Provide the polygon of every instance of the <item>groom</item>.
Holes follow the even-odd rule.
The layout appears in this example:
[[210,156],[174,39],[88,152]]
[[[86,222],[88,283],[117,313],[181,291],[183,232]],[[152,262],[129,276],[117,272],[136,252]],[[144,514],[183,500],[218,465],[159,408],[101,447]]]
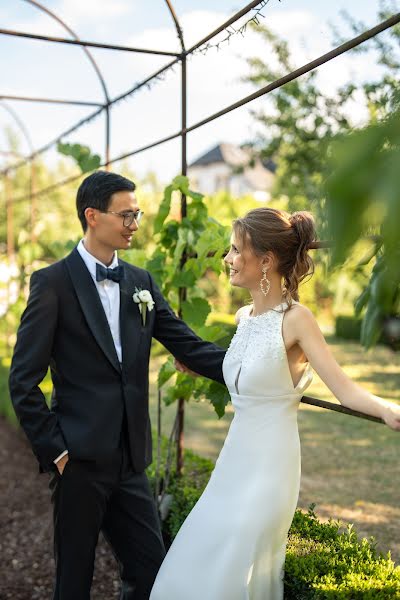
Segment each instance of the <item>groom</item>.
[[[76,205],[85,236],[67,257],[32,274],[28,304],[22,316],[10,371],[9,386],[14,409],[38,459],[40,471],[54,473],[50,484],[54,509],[54,545],[56,572],[54,600],[89,600],[96,546],[100,530],[108,541],[118,562],[122,584],[120,600],[148,600],[152,585],[165,553],[156,510],[145,472],[152,459],[151,430],[148,412],[148,374],[151,343],[153,336],[190,369],[222,383],[223,350],[198,338],[188,326],[176,317],[148,272],[119,259],[115,250],[129,248],[142,216],[135,194],[135,183],[117,174],[99,171],[86,178],[78,189]],[[49,365],[54,385],[50,410],[39,387],[46,374]],[[133,299],[136,289],[148,292],[141,296],[146,302],[139,305]]]

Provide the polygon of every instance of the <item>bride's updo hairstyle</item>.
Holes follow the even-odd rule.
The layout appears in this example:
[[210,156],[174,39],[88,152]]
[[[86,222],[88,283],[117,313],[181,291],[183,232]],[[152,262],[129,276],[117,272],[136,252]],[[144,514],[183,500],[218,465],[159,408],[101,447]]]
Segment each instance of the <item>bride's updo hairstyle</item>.
[[291,215],[284,211],[264,207],[260,207],[249,211],[244,217],[236,219],[233,223],[233,229],[236,236],[240,239],[244,246],[249,246],[256,255],[262,257],[270,250],[278,260],[277,270],[284,280],[285,296],[289,307],[293,300],[299,301],[298,286],[307,276],[311,277],[314,271],[314,264],[308,253],[309,246],[316,238],[314,219],[311,213],[304,211],[295,212]]

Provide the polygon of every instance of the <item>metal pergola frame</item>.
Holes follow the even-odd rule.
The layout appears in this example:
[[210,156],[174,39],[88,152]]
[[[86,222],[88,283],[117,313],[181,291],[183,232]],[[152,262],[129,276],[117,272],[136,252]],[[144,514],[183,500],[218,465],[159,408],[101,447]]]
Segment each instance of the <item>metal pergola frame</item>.
[[[71,38],[48,36],[0,28],[1,35],[30,39],[48,43],[65,44],[81,47],[96,73],[103,91],[104,102],[5,95],[0,93],[0,105],[7,110],[23,133],[29,145],[30,154],[0,171],[0,175],[5,178],[6,202],[9,217],[12,223],[12,207],[16,202],[31,201],[32,225],[34,221],[34,199],[82,177],[82,173],[71,176],[39,190],[34,190],[34,163],[35,159],[73,132],[105,112],[105,161],[99,166],[109,169],[110,165],[175,139],[181,138],[181,175],[187,175],[187,134],[260,97],[311,71],[382,33],[400,22],[400,13],[395,14],[362,33],[251,94],[189,126],[187,122],[187,58],[197,52],[202,52],[210,48],[210,41],[223,31],[227,33],[227,39],[237,33],[243,34],[249,21],[259,22],[258,17],[263,15],[259,12],[268,5],[269,0],[253,0],[215,29],[192,46],[186,50],[183,32],[171,1],[164,0],[174,24],[181,48],[181,52],[172,52],[155,49],[148,49],[98,43],[81,39],[60,17],[36,0],[22,0],[48,15],[62,26]],[[181,130],[110,159],[110,109],[119,102],[160,79],[171,69],[179,64],[181,68]],[[4,102],[28,102],[88,106],[95,106],[95,111],[83,118],[41,148],[34,149],[27,129],[13,109]],[[111,100],[106,83],[98,66],[91,53],[90,48],[172,57],[168,63],[123,93]],[[31,164],[31,181],[29,193],[12,200],[7,193],[8,185],[7,181],[10,173],[27,163]],[[302,402],[380,423],[383,420],[331,403],[304,396]],[[234,29],[234,24],[240,19],[255,10],[252,17],[239,29]],[[187,212],[186,198],[183,194],[181,204],[181,214],[185,217]],[[312,247],[317,248],[330,247],[330,242],[318,242]],[[8,251],[13,254],[13,243],[8,240]]]

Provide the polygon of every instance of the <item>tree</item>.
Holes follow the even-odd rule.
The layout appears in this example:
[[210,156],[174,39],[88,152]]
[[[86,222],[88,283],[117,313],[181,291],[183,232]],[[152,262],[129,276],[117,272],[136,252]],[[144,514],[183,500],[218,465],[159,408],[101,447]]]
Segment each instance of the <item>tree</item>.
[[[387,32],[358,47],[354,52],[369,52],[369,58],[373,55],[381,68],[379,76],[356,86],[352,81],[340,88],[334,96],[327,96],[318,88],[315,71],[283,86],[270,95],[271,103],[269,110],[253,114],[262,127],[255,149],[268,158],[273,157],[278,166],[274,193],[288,196],[288,210],[310,209],[315,213],[322,235],[332,236],[336,243],[330,266],[343,266],[357,240],[368,234],[380,236],[352,272],[352,277],[361,279],[364,288],[354,307],[357,315],[365,308],[361,337],[362,343],[367,347],[373,346],[385,331],[396,348],[400,337],[397,316],[399,309],[399,251],[395,223],[399,223],[398,172],[399,144],[398,136],[400,56],[399,52],[400,26],[394,26]],[[288,45],[268,29],[257,27],[268,45],[268,64],[255,57],[249,61],[250,73],[246,80],[258,85],[266,84],[292,70]],[[347,102],[356,100],[366,108],[367,118],[363,128],[356,132],[347,116]],[[384,20],[399,9],[398,2],[382,2],[377,19]],[[356,22],[348,13],[342,13],[355,36],[368,28],[361,22]],[[345,41],[336,32],[336,43]],[[276,69],[269,66],[274,59],[277,64]]]
[[[338,90],[338,96],[330,97],[322,93],[318,86],[314,71],[284,85],[268,96],[269,104],[267,109],[252,112],[257,123],[261,126],[257,140],[252,144],[255,152],[265,159],[273,158],[277,165],[277,170],[273,192],[274,196],[286,196],[288,200],[288,211],[311,209],[322,224],[324,200],[321,193],[329,145],[338,133],[349,130],[350,124],[345,112],[345,105],[351,93],[351,89]],[[256,57],[247,60],[251,73],[243,79],[260,88],[294,70],[290,55],[288,43],[266,27],[259,26],[254,30],[265,39],[268,62]]]
[[364,289],[356,303],[355,310],[358,315],[365,309],[361,332],[361,342],[368,348],[375,345],[383,333],[396,349],[400,349],[400,238],[399,234],[400,208],[400,106],[391,116],[344,137],[333,146],[331,162],[332,174],[327,183],[328,200],[327,209],[329,230],[335,243],[332,258],[332,265],[342,265],[355,243],[368,233],[376,235],[371,241],[371,247],[364,260],[359,263],[359,269],[373,261],[374,266]]

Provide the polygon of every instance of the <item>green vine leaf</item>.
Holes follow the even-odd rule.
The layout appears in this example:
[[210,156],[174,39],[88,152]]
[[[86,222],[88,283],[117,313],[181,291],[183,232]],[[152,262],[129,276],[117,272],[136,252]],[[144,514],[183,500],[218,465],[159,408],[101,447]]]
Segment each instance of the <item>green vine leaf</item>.
[[[208,218],[208,211],[202,194],[190,190],[188,177],[178,176],[165,189],[163,199],[156,217],[154,232],[158,237],[156,250],[148,261],[146,267],[154,276],[172,307],[181,312],[183,320],[191,326],[199,336],[208,341],[215,341],[223,338],[224,346],[228,334],[219,326],[207,326],[206,321],[211,309],[207,299],[201,296],[202,291],[198,281],[211,269],[218,275],[224,270],[222,257],[229,244],[230,229],[220,224],[214,219]],[[180,398],[188,401],[192,398],[206,397],[213,404],[218,416],[222,416],[229,398],[229,394],[224,386],[212,383],[205,378],[200,377],[196,379],[178,372],[173,385],[164,386],[163,400],[168,406]],[[175,190],[186,196],[187,215],[181,220],[171,217],[171,198]],[[159,387],[163,386],[177,373],[170,360],[162,366],[159,375]],[[183,301],[181,291],[183,287],[187,289],[187,298]]]
[[219,418],[224,417],[226,407],[230,401],[230,396],[227,388],[223,385],[214,381],[209,384],[209,387],[207,393],[208,398],[212,404]]
[[195,285],[196,281],[196,277],[193,272],[189,272],[177,271],[174,275],[171,282],[172,285],[178,288],[187,287],[191,287]]
[[75,144],[63,143],[59,142],[57,145],[58,152],[62,154],[67,156],[71,156],[77,163],[83,173],[93,171],[99,168],[101,163],[101,157],[97,154],[91,154],[90,147],[79,144]]
[[160,388],[175,375],[178,373],[174,366],[172,356],[162,366],[159,371],[158,376],[158,387]]
[[170,211],[172,193],[174,189],[173,185],[170,185],[165,188],[164,192],[164,196],[162,201],[157,215],[154,222],[154,232],[155,234],[160,232],[165,221]]
[[183,302],[181,306],[183,320],[189,324],[192,328],[196,328],[200,327],[204,324],[211,309],[210,305],[206,299],[197,297]]

